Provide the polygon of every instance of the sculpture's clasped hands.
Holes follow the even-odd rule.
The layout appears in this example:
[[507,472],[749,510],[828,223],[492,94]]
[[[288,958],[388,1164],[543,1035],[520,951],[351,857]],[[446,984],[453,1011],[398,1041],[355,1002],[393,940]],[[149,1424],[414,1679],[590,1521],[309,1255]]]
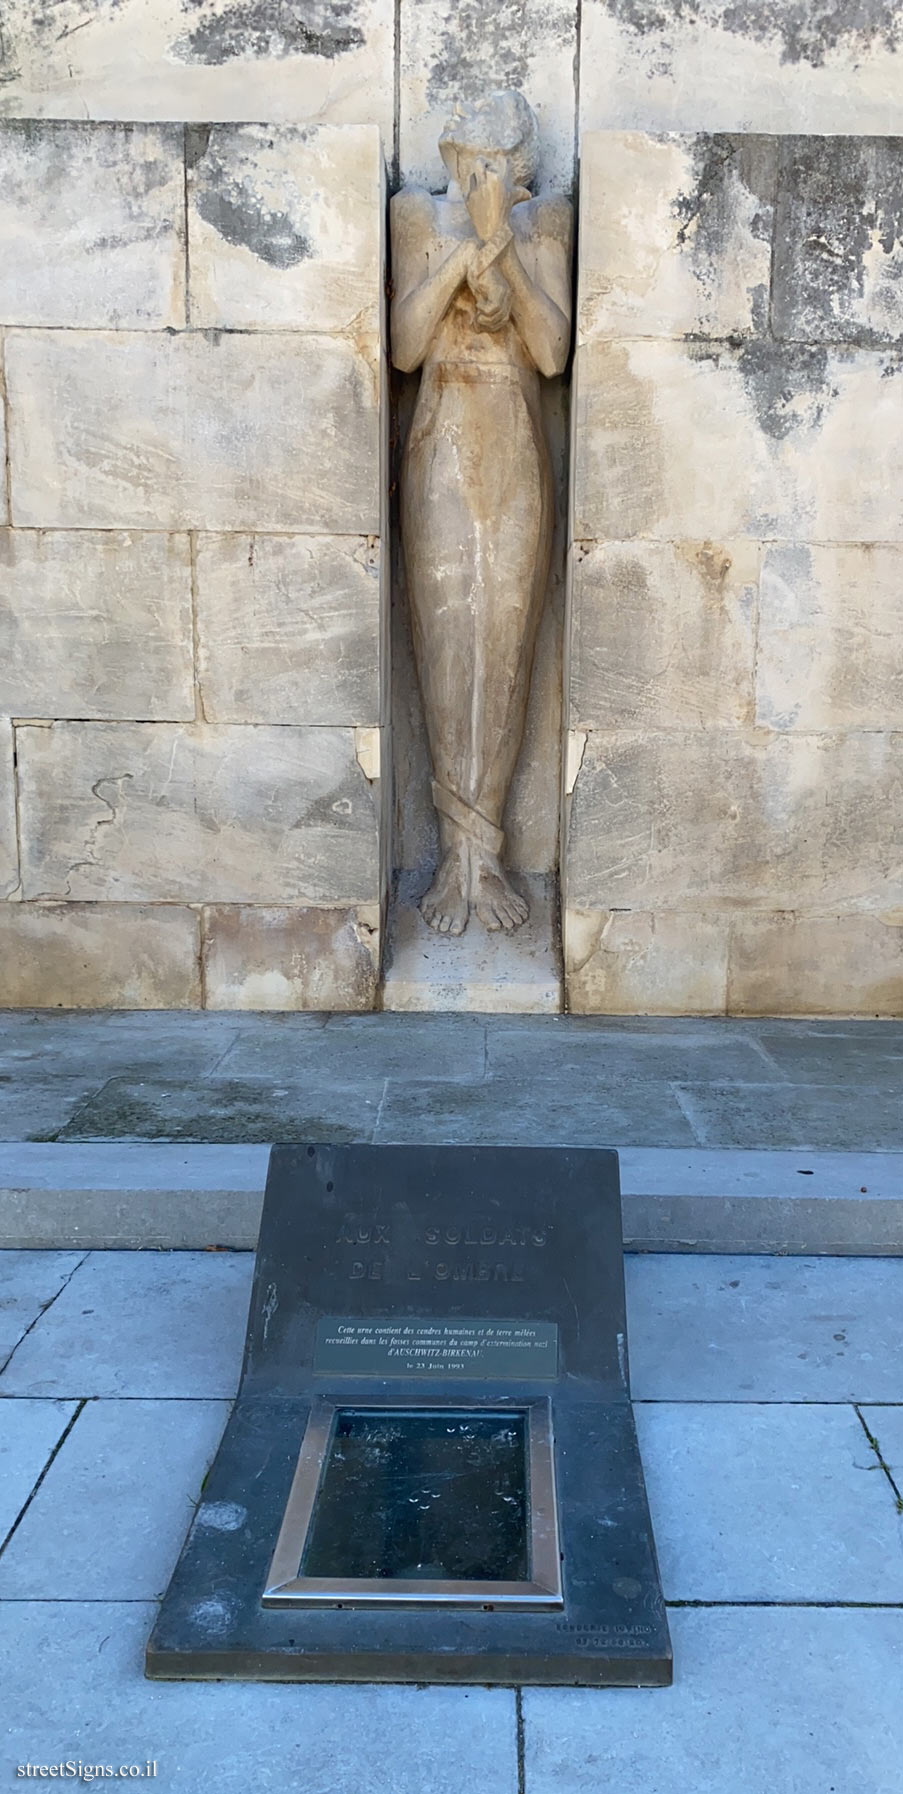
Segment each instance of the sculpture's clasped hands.
[[477,158],[470,171],[463,194],[468,213],[481,242],[488,243],[508,220],[514,196],[507,159],[502,170],[492,166],[483,158]]
[[511,314],[512,296],[509,283],[496,264],[513,238],[508,215],[519,194],[512,185],[507,159],[502,170],[492,166],[483,158],[476,158],[463,190],[465,204],[480,242],[474,249],[468,274],[468,283],[476,301],[476,324],[482,330],[495,332],[507,325]]

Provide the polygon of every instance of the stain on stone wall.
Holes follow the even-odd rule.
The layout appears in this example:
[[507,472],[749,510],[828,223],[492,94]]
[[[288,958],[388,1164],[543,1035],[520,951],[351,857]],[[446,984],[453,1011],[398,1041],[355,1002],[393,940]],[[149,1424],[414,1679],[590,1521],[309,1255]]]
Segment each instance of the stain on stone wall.
[[332,59],[364,44],[364,35],[356,19],[356,0],[241,0],[237,3],[211,8],[206,0],[182,0],[185,13],[198,15],[197,22],[176,41],[173,53],[184,59],[217,66],[237,58],[281,58],[301,54]]
[[829,54],[841,48],[856,56],[881,46],[896,52],[903,44],[903,14],[884,0],[856,0],[855,6],[843,4],[843,0],[608,0],[608,9],[616,19],[640,36],[666,36],[669,27],[704,24],[719,27],[732,35],[764,43],[779,42],[782,61],[821,68]]
[[896,137],[881,141],[822,138],[790,138],[781,145],[780,200],[776,224],[774,287],[774,329],[777,336],[804,341],[844,341],[874,347],[903,338],[903,139]]
[[[521,88],[527,82],[531,64],[537,49],[537,21],[531,9],[523,5],[521,0],[503,0],[490,8],[481,0],[463,0],[451,6],[441,27],[429,69],[426,93],[430,104],[445,104],[451,96],[471,97],[484,92],[488,86]],[[563,16],[553,8],[548,11],[549,48],[572,44],[574,32],[574,15]]]
[[233,246],[246,248],[269,265],[281,269],[290,268],[312,254],[310,238],[297,219],[285,211],[269,208],[255,191],[252,176],[245,181],[237,179],[212,157],[205,162],[203,176],[196,189],[195,203],[200,216]]

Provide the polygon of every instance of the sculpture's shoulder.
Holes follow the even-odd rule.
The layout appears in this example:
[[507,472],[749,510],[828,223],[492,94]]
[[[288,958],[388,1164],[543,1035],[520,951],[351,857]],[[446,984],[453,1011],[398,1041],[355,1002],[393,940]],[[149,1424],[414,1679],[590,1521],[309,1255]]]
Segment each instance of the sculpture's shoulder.
[[435,230],[436,220],[436,198],[424,187],[406,186],[393,196],[390,203],[390,219],[393,236],[396,240],[413,241],[421,238],[424,234]]
[[570,254],[573,231],[573,208],[569,199],[562,193],[548,192],[519,204],[512,215],[516,229],[519,225],[526,235],[545,241],[559,242],[566,254]]

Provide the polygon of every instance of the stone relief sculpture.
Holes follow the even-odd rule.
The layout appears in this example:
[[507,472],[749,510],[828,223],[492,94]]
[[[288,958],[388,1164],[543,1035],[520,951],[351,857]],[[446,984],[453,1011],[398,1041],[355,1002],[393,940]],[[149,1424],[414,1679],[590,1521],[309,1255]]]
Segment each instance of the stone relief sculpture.
[[393,361],[401,371],[424,370],[402,468],[402,536],[416,659],[426,718],[442,852],[438,872],[420,907],[425,920],[441,932],[460,935],[474,912],[489,930],[517,928],[529,909],[502,869],[502,814],[522,739],[537,630],[548,577],[554,510],[552,473],[541,421],[539,377],[559,374],[567,361],[571,324],[571,205],[562,195],[531,196],[539,145],[536,119],[522,94],[505,91],[471,106],[457,105],[439,143],[450,181],[444,196],[406,187],[391,203],[395,295],[391,328]]

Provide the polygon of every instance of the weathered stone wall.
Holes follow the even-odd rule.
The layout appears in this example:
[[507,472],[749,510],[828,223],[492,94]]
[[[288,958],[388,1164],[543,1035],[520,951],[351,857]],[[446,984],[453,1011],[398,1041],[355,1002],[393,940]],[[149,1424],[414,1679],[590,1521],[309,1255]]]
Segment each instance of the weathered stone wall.
[[0,515],[0,1004],[360,1008],[374,1003],[381,906],[380,747],[385,707],[383,503],[386,422],[383,267],[384,174],[379,134],[375,127],[182,126],[9,121],[0,126],[0,312],[7,475]]
[[903,879],[899,850],[903,795],[903,140],[598,134],[583,140],[567,666],[568,727],[564,931],[569,1006],[582,1012],[899,1013],[903,1007]]
[[0,37],[0,116],[121,119],[268,120],[379,124],[396,175],[440,182],[436,134],[453,98],[513,85],[523,89],[541,118],[549,183],[571,181],[578,91],[580,132],[606,128],[695,131],[884,133],[899,129],[903,10],[898,0],[605,0],[420,0],[92,0],[5,0]]

